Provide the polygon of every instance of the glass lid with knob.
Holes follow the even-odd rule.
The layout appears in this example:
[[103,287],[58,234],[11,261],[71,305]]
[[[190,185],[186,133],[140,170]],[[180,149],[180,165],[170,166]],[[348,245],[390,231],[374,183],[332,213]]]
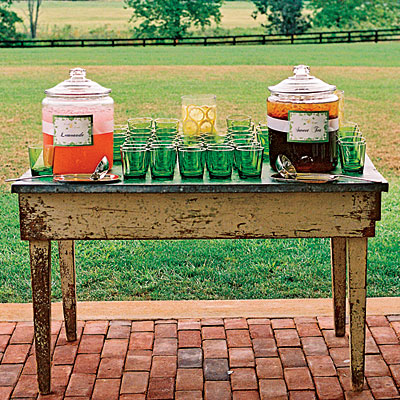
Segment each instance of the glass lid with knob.
[[97,96],[108,95],[111,91],[111,89],[106,88],[91,80],[86,78],[86,73],[85,69],[81,68],[74,68],[70,70],[70,78],[60,83],[54,87],[49,89],[45,90],[45,94],[49,96]]
[[297,94],[302,95],[324,93],[332,93],[336,90],[336,86],[328,84],[321,80],[311,75],[310,74],[310,68],[305,65],[298,65],[293,68],[294,75],[282,81],[276,85],[268,87],[272,94]]

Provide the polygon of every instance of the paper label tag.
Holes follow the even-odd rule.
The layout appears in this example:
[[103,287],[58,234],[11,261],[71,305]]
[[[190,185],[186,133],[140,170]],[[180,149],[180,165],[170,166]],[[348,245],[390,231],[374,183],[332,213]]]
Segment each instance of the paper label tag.
[[93,115],[53,115],[54,133],[54,146],[65,146],[69,147],[78,146],[89,146],[93,145]]
[[306,112],[302,111],[289,111],[288,115],[289,123],[289,131],[287,135],[287,141],[290,142],[312,143],[321,142],[329,142],[329,137],[328,133],[329,111]]

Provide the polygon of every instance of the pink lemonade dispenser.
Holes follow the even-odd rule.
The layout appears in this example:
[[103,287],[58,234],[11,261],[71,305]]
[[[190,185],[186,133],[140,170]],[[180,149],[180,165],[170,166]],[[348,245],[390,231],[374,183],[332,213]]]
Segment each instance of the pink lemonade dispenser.
[[78,173],[92,173],[103,156],[107,155],[111,169],[113,158],[114,100],[108,95],[112,91],[86,78],[86,71],[81,68],[75,68],[70,71],[70,78],[52,88],[45,91],[46,96],[42,103],[42,116],[43,138],[44,144],[54,144],[55,150],[53,170],[54,174]]

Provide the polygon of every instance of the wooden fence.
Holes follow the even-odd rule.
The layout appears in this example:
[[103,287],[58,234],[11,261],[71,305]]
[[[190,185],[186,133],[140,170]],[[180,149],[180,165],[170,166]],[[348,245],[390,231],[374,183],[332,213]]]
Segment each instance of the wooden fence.
[[393,28],[391,29],[365,30],[342,31],[332,32],[321,32],[286,35],[265,35],[261,34],[255,35],[225,36],[190,37],[180,38],[155,38],[107,39],[57,39],[35,40],[10,40],[0,41],[0,47],[7,48],[61,47],[89,47],[110,46],[114,47],[121,46],[167,46],[190,45],[204,46],[223,45],[267,45],[290,44],[315,44],[369,42],[400,41],[400,28]]

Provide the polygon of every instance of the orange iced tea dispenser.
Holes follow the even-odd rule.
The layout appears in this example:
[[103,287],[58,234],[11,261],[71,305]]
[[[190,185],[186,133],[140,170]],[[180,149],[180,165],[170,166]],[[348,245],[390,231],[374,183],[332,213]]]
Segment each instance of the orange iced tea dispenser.
[[81,68],[75,68],[70,71],[70,78],[52,88],[45,91],[46,96],[42,103],[42,116],[43,138],[44,144],[54,144],[55,148],[53,172],[57,174],[70,173],[92,173],[104,154],[108,157],[111,168],[113,156],[114,100],[108,95],[112,91],[86,78],[86,71]]
[[309,74],[309,67],[304,65],[294,66],[294,75],[274,86],[269,87],[271,94],[267,101],[267,119],[269,134],[269,154],[271,166],[275,169],[275,162],[278,155],[283,154],[289,158],[298,172],[327,172],[335,168],[337,161],[337,146],[336,137],[339,126],[338,121],[338,97],[334,92],[336,88]]

